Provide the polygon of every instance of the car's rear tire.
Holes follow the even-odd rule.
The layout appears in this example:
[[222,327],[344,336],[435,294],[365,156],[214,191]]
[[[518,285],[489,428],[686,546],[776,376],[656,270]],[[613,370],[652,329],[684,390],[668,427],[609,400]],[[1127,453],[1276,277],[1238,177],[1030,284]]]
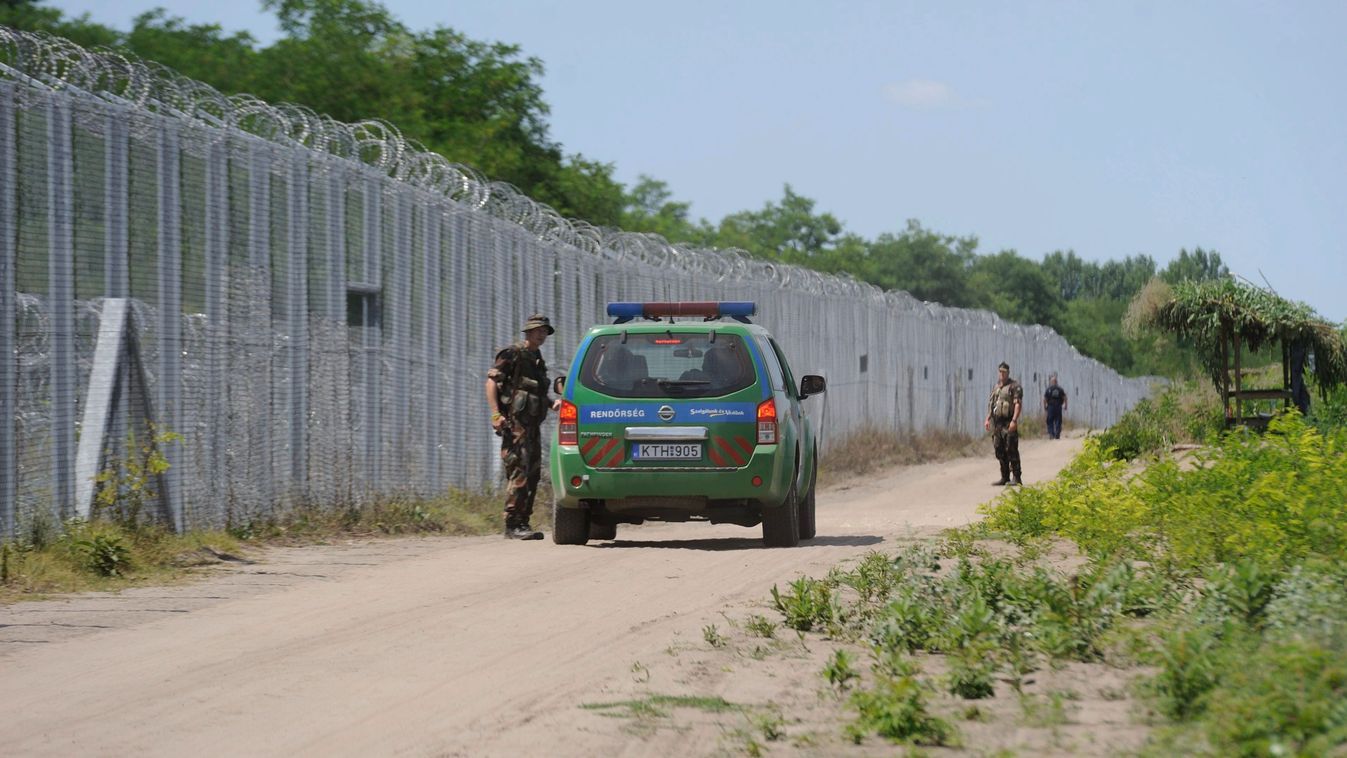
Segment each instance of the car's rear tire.
[[562,545],[583,545],[588,541],[590,534],[589,512],[587,508],[570,508],[554,503],[553,514],[553,529],[552,534],[554,543]]
[[817,461],[815,456],[815,461],[811,475],[810,483],[807,492],[799,505],[799,539],[804,540],[811,539],[816,536],[816,501]]
[[617,532],[617,523],[612,523],[604,524],[596,523],[591,520],[588,529],[588,538],[594,540],[615,540]]
[[764,541],[767,547],[794,547],[798,545],[800,537],[800,523],[798,491],[795,481],[796,476],[792,476],[790,488],[783,502],[775,508],[764,508],[762,524]]

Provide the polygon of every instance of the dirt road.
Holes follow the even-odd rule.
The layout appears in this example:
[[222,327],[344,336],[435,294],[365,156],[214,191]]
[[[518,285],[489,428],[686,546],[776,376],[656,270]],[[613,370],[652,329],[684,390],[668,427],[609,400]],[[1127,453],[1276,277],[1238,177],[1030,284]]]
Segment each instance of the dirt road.
[[[20,604],[0,608],[0,751],[6,755],[624,755],[713,755],[732,749],[734,725],[713,714],[693,711],[671,728],[647,728],[594,706],[653,694],[715,696],[751,705],[817,699],[818,667],[803,644],[798,655],[782,649],[778,667],[739,676],[736,662],[704,641],[708,624],[728,631],[754,612],[778,619],[765,605],[771,587],[804,574],[822,576],[832,565],[973,520],[977,505],[993,496],[994,461],[967,459],[896,470],[870,480],[819,492],[818,537],[795,549],[763,549],[758,530],[696,524],[622,527],[616,541],[573,547],[485,538],[402,539],[270,551],[259,563],[229,567],[188,585]],[[1079,447],[1079,439],[1027,441],[1022,447],[1028,481],[1051,477]],[[813,737],[788,746],[801,754],[829,752]]]

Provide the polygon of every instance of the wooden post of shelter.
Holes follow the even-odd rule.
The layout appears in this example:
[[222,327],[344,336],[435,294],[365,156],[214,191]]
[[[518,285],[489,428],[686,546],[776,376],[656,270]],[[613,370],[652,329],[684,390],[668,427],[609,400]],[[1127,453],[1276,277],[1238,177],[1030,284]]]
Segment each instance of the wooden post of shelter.
[[1223,320],[1221,336],[1222,366],[1219,389],[1223,406],[1224,417],[1228,426],[1232,423],[1233,415],[1230,405],[1230,386],[1229,375],[1230,366],[1229,353],[1229,341],[1231,333],[1230,325]]
[[[1239,332],[1228,322],[1223,322],[1221,337],[1222,365],[1219,390],[1221,394],[1227,427],[1242,425],[1261,430],[1266,427],[1268,417],[1257,413],[1245,414],[1245,403],[1258,400],[1281,400],[1284,409],[1290,407],[1293,399],[1290,384],[1289,351],[1284,337],[1280,340],[1282,347],[1282,384],[1280,389],[1245,389],[1243,383],[1242,341]],[[1234,375],[1232,388],[1231,373]]]

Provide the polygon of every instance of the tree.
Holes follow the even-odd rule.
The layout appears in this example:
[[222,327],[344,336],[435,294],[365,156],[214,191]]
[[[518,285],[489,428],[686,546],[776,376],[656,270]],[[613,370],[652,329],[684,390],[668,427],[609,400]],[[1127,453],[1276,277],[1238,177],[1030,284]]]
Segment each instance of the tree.
[[1191,254],[1185,249],[1181,249],[1178,257],[1171,261],[1159,275],[1168,284],[1176,284],[1182,281],[1192,281],[1199,282],[1228,277],[1230,273],[1227,267],[1222,263],[1219,253],[1215,251],[1206,251],[1197,246]]
[[1107,261],[1102,264],[1087,264],[1085,280],[1081,296],[1128,300],[1138,292],[1155,274],[1156,268],[1154,260],[1148,255],[1140,254],[1125,258],[1121,261]]
[[629,231],[657,233],[672,242],[687,242],[699,244],[711,244],[716,231],[705,219],[695,223],[690,218],[691,203],[674,200],[667,183],[642,174],[626,196],[620,227]]
[[121,42],[123,36],[112,28],[92,22],[88,13],[72,19],[66,19],[59,9],[42,7],[39,0],[3,0],[0,4],[0,24],[24,31],[43,32],[66,38],[84,47],[115,46]]
[[787,184],[784,188],[784,196],[779,206],[769,201],[760,212],[744,211],[727,216],[721,222],[717,231],[716,243],[720,246],[742,248],[759,257],[806,265],[810,261],[824,258],[843,232],[843,225],[829,213],[814,214],[815,201],[798,194]]
[[596,225],[607,226],[620,226],[627,200],[623,186],[613,177],[614,165],[585,159],[581,154],[575,154],[567,158],[565,163],[559,166],[548,164],[549,169],[536,187],[537,199],[550,205],[563,216],[584,219]]
[[1042,265],[1046,274],[1057,283],[1061,298],[1066,301],[1071,301],[1081,295],[1087,276],[1087,269],[1094,265],[1087,264],[1072,250],[1055,251],[1045,256]]
[[881,234],[870,247],[869,264],[866,278],[880,287],[907,291],[919,299],[956,307],[975,307],[981,303],[970,287],[970,272],[976,257],[977,238],[973,237],[960,238],[941,234],[925,229],[915,220],[908,220],[906,230],[899,235]]
[[1135,362],[1132,343],[1123,335],[1120,325],[1127,308],[1127,301],[1108,298],[1077,298],[1066,302],[1059,331],[1072,345],[1083,354],[1105,363],[1121,373],[1128,373],[1134,370]]
[[140,15],[134,20],[132,30],[117,44],[134,51],[137,56],[160,63],[190,78],[206,82],[223,92],[257,91],[258,86],[256,76],[259,59],[255,39],[245,31],[227,35],[219,25],[188,25],[180,18],[170,17],[160,8]]
[[972,268],[972,280],[975,287],[986,298],[985,305],[1006,319],[1024,324],[1040,324],[1059,328],[1063,311],[1056,284],[1036,262],[1020,257],[1013,249],[975,259]]

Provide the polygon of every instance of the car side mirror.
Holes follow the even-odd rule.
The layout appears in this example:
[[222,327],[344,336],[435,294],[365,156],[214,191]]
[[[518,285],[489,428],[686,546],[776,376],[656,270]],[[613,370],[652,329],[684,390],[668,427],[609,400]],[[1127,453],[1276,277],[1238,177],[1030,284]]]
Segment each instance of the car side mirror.
[[826,392],[826,381],[824,377],[819,375],[805,375],[801,378],[800,387],[800,398],[803,399],[809,396]]
[[554,394],[561,395],[563,393],[566,380],[565,376],[556,376],[553,381],[552,386]]

